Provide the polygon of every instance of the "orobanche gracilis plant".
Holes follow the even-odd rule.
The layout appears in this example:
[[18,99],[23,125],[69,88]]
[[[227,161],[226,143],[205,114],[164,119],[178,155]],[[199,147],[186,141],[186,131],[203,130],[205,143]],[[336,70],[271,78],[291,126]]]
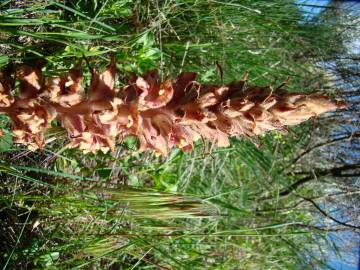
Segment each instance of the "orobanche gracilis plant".
[[[113,151],[117,140],[122,140],[128,136],[137,136],[140,141],[140,151],[153,150],[158,154],[167,155],[170,149],[176,146],[185,151],[190,150],[195,142],[203,137],[219,147],[229,146],[229,136],[246,136],[259,135],[272,130],[279,130],[288,125],[296,125],[314,116],[346,106],[343,101],[332,101],[323,95],[298,93],[288,93],[282,89],[283,85],[277,88],[253,86],[247,86],[247,74],[239,81],[224,85],[199,84],[196,80],[197,73],[191,72],[183,72],[176,78],[160,82],[156,71],[150,71],[140,76],[132,75],[127,85],[119,89],[115,88],[116,63],[113,59],[110,64],[102,74],[90,68],[91,78],[89,89],[85,92],[82,84],[83,76],[79,65],[60,77],[43,77],[40,63],[34,67],[20,66],[15,72],[9,68],[5,68],[0,75],[0,111],[11,118],[15,143],[26,145],[31,150],[42,149],[46,143],[44,135],[51,121],[55,120],[68,132],[70,143],[66,146],[70,148],[79,147],[83,152]],[[15,97],[13,93],[16,78],[19,82],[19,94]]]

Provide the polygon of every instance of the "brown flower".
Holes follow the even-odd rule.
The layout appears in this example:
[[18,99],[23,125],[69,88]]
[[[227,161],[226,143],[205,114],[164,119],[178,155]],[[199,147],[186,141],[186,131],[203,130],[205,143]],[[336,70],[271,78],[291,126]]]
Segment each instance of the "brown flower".
[[127,136],[137,136],[140,141],[140,151],[152,150],[159,154],[166,156],[172,148],[178,147],[184,151],[190,150],[198,139],[206,139],[219,147],[229,146],[229,136],[248,136],[259,135],[272,130],[280,130],[286,125],[298,124],[310,118],[326,112],[346,107],[343,101],[332,101],[326,97],[316,94],[288,93],[280,89],[283,85],[274,90],[270,87],[248,87],[246,82],[248,74],[244,75],[241,81],[219,86],[215,85],[202,85],[195,81],[196,73],[188,72],[183,73],[173,80],[160,81],[157,71],[151,71],[139,76],[133,74],[128,85],[119,90],[115,89],[115,76],[116,66],[114,58],[104,72],[98,73],[91,68],[91,83],[88,91],[84,91],[82,84],[83,78],[80,66],[76,67],[63,76],[45,79],[43,84],[40,63],[33,68],[23,66],[18,70],[17,77],[20,82],[19,96],[14,98],[11,94],[14,83],[10,72],[4,71],[0,75],[0,111],[9,115],[13,122],[14,142],[27,145],[31,151],[43,147],[45,134],[51,120],[56,119],[68,133],[70,141],[68,147],[77,147],[85,153],[101,151],[103,152],[114,151],[117,140],[122,140]]

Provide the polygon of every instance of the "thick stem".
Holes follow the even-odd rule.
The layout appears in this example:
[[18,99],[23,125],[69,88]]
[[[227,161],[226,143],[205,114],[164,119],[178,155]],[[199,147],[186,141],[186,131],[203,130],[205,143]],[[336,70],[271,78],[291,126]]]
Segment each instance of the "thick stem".
[[112,107],[111,103],[108,101],[84,101],[70,107],[64,107],[58,104],[54,103],[50,103],[51,106],[59,113],[70,114],[68,113],[81,115],[90,114],[96,111],[110,110]]
[[0,113],[9,114],[11,111],[11,107],[0,107]]

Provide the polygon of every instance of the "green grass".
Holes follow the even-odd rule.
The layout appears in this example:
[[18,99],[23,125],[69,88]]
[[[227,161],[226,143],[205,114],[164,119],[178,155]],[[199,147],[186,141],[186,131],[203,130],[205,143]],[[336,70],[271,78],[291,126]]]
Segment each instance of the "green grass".
[[[313,265],[324,264],[313,249],[320,248],[326,233],[313,227],[319,222],[308,204],[300,204],[297,196],[279,197],[279,192],[298,179],[289,168],[290,162],[308,142],[314,126],[310,123],[290,130],[288,134],[273,133],[251,140],[244,138],[232,139],[230,148],[214,150],[208,142],[200,142],[190,154],[175,150],[166,158],[158,157],[151,153],[136,153],[137,142],[129,139],[119,146],[115,154],[84,155],[77,150],[63,150],[67,140],[62,130],[55,126],[46,137],[57,137],[44,151],[32,153],[19,146],[11,145],[8,118],[0,118],[1,126],[9,136],[1,139],[0,146],[1,200],[0,205],[4,240],[1,244],[2,261],[6,269],[239,269],[313,269]],[[63,72],[85,56],[94,67],[102,68],[108,63],[111,55],[116,55],[119,84],[124,84],[130,72],[140,73],[153,68],[159,69],[163,77],[174,76],[181,71],[199,71],[199,80],[205,82],[221,82],[216,62],[223,66],[226,82],[239,79],[245,71],[250,71],[250,82],[258,84],[279,84],[290,76],[292,81],[288,88],[292,91],[320,90],[325,82],[325,74],[314,65],[343,50],[342,43],[346,37],[340,35],[341,25],[329,23],[325,15],[317,23],[309,24],[300,23],[301,15],[299,8],[290,1],[222,1],[158,0],[56,1],[36,1],[30,5],[25,1],[6,1],[0,4],[0,65],[4,66],[9,62],[30,63],[39,58],[46,60],[44,74],[53,74]],[[299,195],[313,196],[322,194],[322,185],[301,188]]]

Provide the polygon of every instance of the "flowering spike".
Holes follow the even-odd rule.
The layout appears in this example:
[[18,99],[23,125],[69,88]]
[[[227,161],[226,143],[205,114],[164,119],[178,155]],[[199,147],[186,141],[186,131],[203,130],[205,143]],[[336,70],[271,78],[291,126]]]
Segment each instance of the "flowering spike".
[[0,112],[8,114],[13,122],[14,141],[28,146],[31,151],[43,147],[45,132],[51,120],[56,119],[65,129],[69,135],[69,148],[77,147],[85,153],[101,151],[103,152],[114,151],[116,142],[128,136],[137,136],[140,141],[140,151],[153,150],[157,154],[167,155],[173,147],[178,147],[184,151],[189,151],[197,140],[206,138],[217,147],[228,147],[230,136],[248,136],[259,135],[272,130],[284,130],[286,126],[298,124],[320,114],[340,108],[346,108],[344,101],[332,101],[323,95],[299,93],[289,93],[281,89],[287,84],[288,80],[274,90],[270,87],[247,86],[248,73],[245,73],[241,81],[219,86],[215,85],[202,85],[195,80],[197,73],[189,72],[182,73],[174,80],[159,81],[157,71],[151,71],[141,76],[133,75],[129,84],[119,91],[115,90],[115,76],[116,66],[114,58],[105,71],[100,74],[91,69],[91,82],[87,97],[82,85],[83,76],[80,68],[76,67],[63,76],[54,78],[45,78],[42,85],[41,70],[39,64],[33,69],[26,66],[20,68],[17,73],[17,77],[20,82],[19,97],[13,97],[11,93],[14,85],[13,77],[6,70],[0,73]]

